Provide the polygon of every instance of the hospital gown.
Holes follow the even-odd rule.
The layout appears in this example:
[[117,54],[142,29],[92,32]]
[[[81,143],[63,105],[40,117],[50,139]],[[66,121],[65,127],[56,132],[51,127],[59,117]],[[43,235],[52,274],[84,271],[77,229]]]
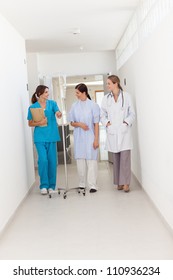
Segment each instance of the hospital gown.
[[89,99],[88,99],[84,101],[79,100],[73,104],[69,113],[69,121],[72,122],[81,122],[86,124],[89,128],[90,129],[86,131],[79,127],[75,127],[74,130],[74,153],[75,159],[97,160],[98,153],[98,149],[94,149],[93,146],[94,139],[95,135],[94,134],[94,125],[95,123],[99,123],[100,117],[100,109],[98,105],[93,101]]

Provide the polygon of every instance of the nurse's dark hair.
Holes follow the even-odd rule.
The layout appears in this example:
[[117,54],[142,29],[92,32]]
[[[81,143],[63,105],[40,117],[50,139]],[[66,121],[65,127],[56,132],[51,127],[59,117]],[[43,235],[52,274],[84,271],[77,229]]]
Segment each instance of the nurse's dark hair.
[[33,104],[37,102],[39,97],[46,91],[44,90],[49,88],[48,87],[44,85],[41,85],[37,86],[37,87],[34,93],[31,98],[32,105]]
[[117,84],[116,83],[118,84],[118,88],[123,91],[123,89],[120,84],[120,80],[118,76],[115,75],[111,75],[106,78],[110,80],[111,80],[113,84]]
[[82,83],[81,83],[77,85],[76,85],[75,89],[79,90],[81,93],[84,93],[85,91],[87,98],[91,100],[91,98],[89,94],[88,93],[88,89],[86,85]]

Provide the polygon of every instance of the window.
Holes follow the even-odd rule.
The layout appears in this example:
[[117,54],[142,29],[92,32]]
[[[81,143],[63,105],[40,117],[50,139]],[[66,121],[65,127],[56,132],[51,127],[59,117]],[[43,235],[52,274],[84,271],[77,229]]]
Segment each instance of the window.
[[155,28],[167,14],[171,12],[171,8],[173,8],[173,0],[142,0],[141,3],[135,12],[127,28],[116,49],[116,53],[117,69],[120,69],[123,65],[131,56],[138,48],[148,36],[152,33]]

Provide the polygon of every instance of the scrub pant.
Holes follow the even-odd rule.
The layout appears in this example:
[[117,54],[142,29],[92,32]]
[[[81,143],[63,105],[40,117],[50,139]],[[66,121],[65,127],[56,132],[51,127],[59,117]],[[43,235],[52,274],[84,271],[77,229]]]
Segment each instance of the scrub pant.
[[88,185],[89,189],[96,189],[97,191],[97,181],[98,167],[97,160],[93,160],[77,159],[77,167],[79,178],[79,187],[84,188],[86,187],[86,183]]
[[131,151],[129,150],[125,150],[127,151],[122,151],[118,153],[112,153],[113,161],[113,168],[114,184],[117,185],[130,185],[131,175]]
[[56,181],[57,161],[57,143],[55,142],[36,142],[35,145],[37,150],[38,156],[38,171],[40,178],[40,189],[44,188],[48,189],[50,188],[54,190],[56,186]]

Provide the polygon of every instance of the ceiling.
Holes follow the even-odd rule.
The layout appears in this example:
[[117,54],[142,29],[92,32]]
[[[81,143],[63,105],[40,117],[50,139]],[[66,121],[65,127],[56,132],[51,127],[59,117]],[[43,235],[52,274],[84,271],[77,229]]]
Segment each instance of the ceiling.
[[26,52],[61,53],[93,52],[114,50],[127,26],[129,21],[132,16],[134,11],[141,0],[59,0],[0,0],[0,12],[18,31],[26,41]]

